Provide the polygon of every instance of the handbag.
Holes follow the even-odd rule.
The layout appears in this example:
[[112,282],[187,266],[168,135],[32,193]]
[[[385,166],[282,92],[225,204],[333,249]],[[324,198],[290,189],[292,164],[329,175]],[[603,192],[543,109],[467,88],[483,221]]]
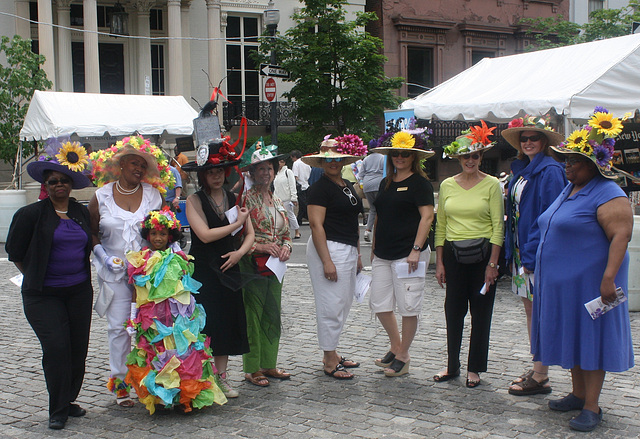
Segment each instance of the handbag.
[[259,275],[266,276],[270,276],[274,274],[266,265],[267,262],[270,256],[269,254],[253,254],[252,256],[256,266],[256,271]]
[[490,241],[486,238],[475,238],[477,239],[472,239],[457,241],[450,241],[450,242],[456,261],[461,264],[473,264],[481,262],[489,255],[490,247]]

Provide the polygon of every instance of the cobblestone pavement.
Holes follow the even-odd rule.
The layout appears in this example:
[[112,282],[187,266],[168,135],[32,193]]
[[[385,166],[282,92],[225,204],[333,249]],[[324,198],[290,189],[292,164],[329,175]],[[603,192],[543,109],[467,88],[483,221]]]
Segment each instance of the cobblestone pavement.
[[[387,351],[386,336],[379,323],[372,318],[366,303],[354,304],[341,340],[340,353],[363,363],[353,381],[338,381],[322,374],[321,355],[316,342],[313,297],[307,269],[302,267],[290,268],[285,278],[283,301],[283,328],[279,364],[294,374],[290,381],[274,382],[267,388],[259,388],[242,381],[241,358],[235,356],[230,362],[231,380],[242,395],[223,406],[196,410],[190,416],[174,413],[150,415],[140,403],[133,409],[119,408],[105,388],[108,371],[106,344],[106,321],[94,315],[85,382],[78,402],[89,411],[85,418],[70,418],[64,430],[54,431],[47,428],[47,395],[41,370],[39,345],[23,314],[19,291],[8,279],[18,271],[4,258],[0,263],[0,342],[5,358],[0,374],[0,437],[39,438],[43,437],[154,438],[192,437],[199,438],[263,438],[279,436],[290,438],[329,438],[345,436],[369,438],[454,437],[485,438],[569,438],[583,436],[568,429],[568,422],[574,414],[549,412],[547,399],[563,396],[570,391],[569,373],[556,367],[551,368],[552,394],[518,398],[507,393],[507,384],[528,366],[529,355],[524,314],[520,300],[508,292],[508,283],[503,281],[497,295],[492,329],[489,372],[482,374],[482,385],[476,389],[466,389],[463,377],[447,383],[434,383],[431,377],[445,365],[446,342],[443,309],[444,291],[437,286],[430,267],[421,324],[413,346],[410,374],[397,378],[386,378],[372,361]],[[635,438],[640,436],[640,381],[634,369],[626,373],[607,375],[601,401],[604,412],[604,422],[589,438]],[[637,360],[640,356],[640,313],[631,313]],[[465,359],[468,339],[464,339],[461,359]]]

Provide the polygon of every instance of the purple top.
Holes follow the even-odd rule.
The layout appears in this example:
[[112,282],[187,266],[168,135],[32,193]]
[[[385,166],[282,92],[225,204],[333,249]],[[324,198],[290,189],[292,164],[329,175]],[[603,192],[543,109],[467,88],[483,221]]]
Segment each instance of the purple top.
[[45,275],[44,284],[45,287],[66,287],[79,284],[87,280],[89,276],[86,269],[85,258],[86,260],[85,250],[88,237],[83,229],[71,219],[61,219],[59,224],[54,233],[47,270]]

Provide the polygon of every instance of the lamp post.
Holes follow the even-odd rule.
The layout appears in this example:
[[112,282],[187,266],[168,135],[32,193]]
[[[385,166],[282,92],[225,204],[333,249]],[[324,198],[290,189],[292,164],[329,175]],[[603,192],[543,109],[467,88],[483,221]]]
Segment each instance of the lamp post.
[[112,16],[111,14],[110,33],[113,35],[129,35],[128,30],[128,14],[118,0],[114,6]]
[[[267,8],[263,13],[263,20],[266,27],[269,31],[272,37],[275,39],[278,24],[280,17],[280,11],[276,9],[273,0],[270,0],[267,6]],[[277,110],[277,98],[276,96],[270,104],[270,112],[271,142],[273,145],[277,145],[277,133],[278,129]],[[270,65],[277,65],[277,61],[275,49],[272,48],[270,55]]]

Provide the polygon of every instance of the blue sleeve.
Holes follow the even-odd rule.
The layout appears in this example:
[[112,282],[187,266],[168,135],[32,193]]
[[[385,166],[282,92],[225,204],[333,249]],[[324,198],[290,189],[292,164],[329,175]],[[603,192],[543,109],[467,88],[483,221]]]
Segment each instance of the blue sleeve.
[[531,271],[535,271],[535,262],[537,249],[540,239],[539,227],[537,219],[555,200],[565,187],[567,183],[564,171],[560,166],[550,166],[544,172],[540,181],[540,190],[539,192],[540,202],[538,214],[532,224],[529,234],[529,238],[521,250],[520,256],[522,265]]

